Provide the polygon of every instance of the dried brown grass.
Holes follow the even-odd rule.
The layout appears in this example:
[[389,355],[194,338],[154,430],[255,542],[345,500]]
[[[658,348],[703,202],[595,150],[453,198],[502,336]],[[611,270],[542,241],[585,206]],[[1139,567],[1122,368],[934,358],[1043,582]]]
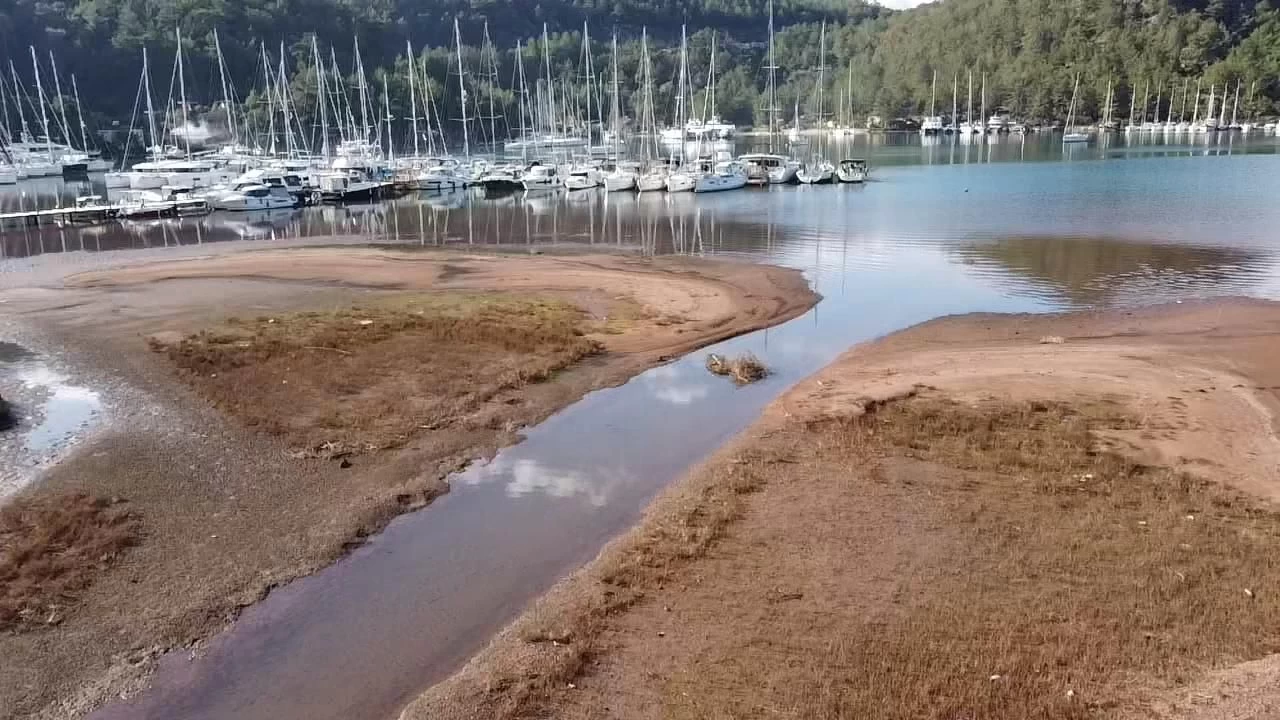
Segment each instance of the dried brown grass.
[[23,631],[59,623],[76,604],[79,595],[127,549],[139,540],[139,521],[119,504],[82,494],[38,494],[30,497],[19,497],[0,507],[0,631]]
[[172,344],[152,340],[154,349],[165,353],[203,395],[244,422],[281,437],[308,454],[337,456],[398,446],[418,431],[443,428],[468,419],[500,392],[547,380],[557,372],[601,350],[599,343],[584,337],[584,313],[564,302],[486,295],[448,294],[405,296],[327,312],[306,312],[247,320],[233,318],[221,326],[192,334]]
[[922,481],[919,490],[944,500],[947,525],[961,531],[948,570],[902,593],[915,601],[887,621],[850,626],[831,641],[832,655],[814,672],[800,716],[838,718],[1092,718],[1132,699],[1135,685],[1182,682],[1200,667],[1280,652],[1280,595],[1258,591],[1280,583],[1280,564],[1272,550],[1280,537],[1280,516],[1221,486],[1164,469],[1141,466],[1099,447],[1095,431],[1129,427],[1129,421],[1108,405],[991,402],[972,407],[932,396],[883,405],[860,418],[814,426],[852,456],[899,455],[967,471],[961,482]]

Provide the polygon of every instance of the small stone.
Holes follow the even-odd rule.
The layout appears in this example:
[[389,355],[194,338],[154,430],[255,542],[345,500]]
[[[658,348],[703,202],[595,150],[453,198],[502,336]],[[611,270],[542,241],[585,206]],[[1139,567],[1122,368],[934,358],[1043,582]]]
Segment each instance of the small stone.
[[576,689],[576,685],[573,683],[568,683],[567,686],[568,689]]
[[658,631],[657,636],[660,637],[665,637],[665,632],[663,631]]
[[1042,344],[1064,344],[1065,340],[1062,336],[1045,336],[1040,338],[1039,343]]
[[1195,520],[1195,516],[1190,514],[1185,516],[1185,520],[1191,521]]
[[1147,521],[1138,521],[1138,523],[1136,523],[1140,526],[1144,526],[1144,527],[1148,525]]
[[341,469],[345,469],[349,468],[353,465],[347,458],[343,458],[339,465]]
[[1066,693],[1066,697],[1069,698],[1073,698],[1075,695],[1074,690],[1070,689],[1068,689]]
[[1002,679],[1002,676],[998,674],[994,674],[990,676],[989,680],[992,681],[998,681]]
[[1249,588],[1245,588],[1244,590],[1244,594],[1249,598],[1254,598],[1255,596],[1254,592],[1250,589]]

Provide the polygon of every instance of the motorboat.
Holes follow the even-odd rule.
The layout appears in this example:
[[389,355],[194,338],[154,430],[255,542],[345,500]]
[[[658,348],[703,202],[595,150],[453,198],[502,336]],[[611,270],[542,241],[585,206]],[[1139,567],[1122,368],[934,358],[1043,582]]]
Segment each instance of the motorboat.
[[1087,143],[1093,138],[1089,133],[1081,132],[1066,132],[1063,136],[1063,143]]
[[476,183],[487,190],[514,190],[522,188],[521,180],[522,170],[518,166],[507,164],[490,166],[487,171],[477,178]]
[[731,160],[717,163],[713,171],[700,175],[696,180],[693,192],[698,193],[714,192],[739,189],[747,184],[748,176],[746,167],[740,162]]
[[386,182],[374,176],[366,170],[351,168],[346,170],[326,172],[319,176],[319,191],[322,199],[327,202],[356,202],[379,200],[387,186]]
[[752,166],[761,169],[768,184],[788,184],[796,182],[800,163],[783,156],[774,154],[754,153],[741,155],[738,159],[748,168],[749,180],[759,181],[760,177],[759,172],[753,173]]
[[298,199],[282,186],[246,183],[241,185],[210,203],[214,210],[239,211],[253,211],[292,208],[297,205]]
[[441,191],[465,188],[470,184],[471,178],[462,165],[457,160],[450,158],[435,158],[428,161],[427,166],[415,178],[416,187],[421,190],[434,191]]
[[527,192],[536,192],[560,190],[564,188],[564,184],[557,168],[553,165],[545,165],[535,163],[526,170],[521,179],[521,184]]
[[944,124],[942,116],[928,116],[923,118],[920,127],[920,133],[924,135],[933,135],[943,133],[944,129]]
[[866,160],[860,159],[844,159],[839,164],[836,170],[836,176],[839,181],[843,183],[861,183],[865,181],[869,174],[869,168]]
[[566,174],[563,179],[563,183],[565,188],[570,191],[584,190],[598,188],[602,183],[602,177],[600,172],[594,167],[575,167]]
[[810,165],[806,165],[797,172],[797,179],[804,184],[828,184],[834,181],[835,171],[835,167],[830,163],[824,160],[819,160]]

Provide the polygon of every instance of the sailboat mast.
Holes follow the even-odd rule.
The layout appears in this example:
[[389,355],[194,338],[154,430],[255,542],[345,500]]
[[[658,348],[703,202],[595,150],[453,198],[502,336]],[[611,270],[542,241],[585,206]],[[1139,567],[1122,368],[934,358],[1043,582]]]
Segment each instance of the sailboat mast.
[[279,51],[279,64],[277,80],[275,84],[280,101],[286,153],[287,157],[293,157],[295,153],[294,141],[292,129],[290,106],[285,60],[285,50],[282,40]]
[[368,90],[360,50],[358,35],[354,35],[353,41],[358,88],[358,96],[360,104],[360,110],[361,128],[360,141],[366,145],[369,141],[370,128],[368,114],[369,101],[368,96]]
[[84,119],[82,107],[78,90],[78,85],[75,74],[71,74],[71,78],[73,90],[73,94],[76,105],[79,124],[81,144],[83,150],[88,151],[87,130]]
[[183,138],[187,159],[190,159],[190,145],[187,101],[185,85],[185,74],[183,70],[181,33],[180,28],[176,28],[175,32],[177,40],[177,71],[180,89],[181,114],[183,129]]
[[[617,35],[615,30],[612,39],[612,109],[612,129],[615,162],[619,157],[621,152],[621,107],[617,52]],[[713,64],[714,68],[714,32],[713,34]]]
[[554,105],[554,90],[549,52],[549,43],[547,25],[544,21],[542,36],[542,45],[545,75],[546,79],[547,112],[546,119],[548,123],[549,131],[552,136],[556,133],[556,129]]
[[31,138],[30,132],[26,120],[22,100],[21,87],[11,58],[9,63],[14,89],[14,97],[18,110],[22,140],[26,142],[30,142]]
[[1135,86],[1131,84],[1130,93],[1131,91],[1131,107],[1129,116],[1128,127],[1134,127],[1136,105],[1136,99],[1137,95]]
[[1241,86],[1241,82],[1238,78],[1237,86],[1233,103],[1231,126],[1237,126],[1239,98]]
[[773,0],[768,1],[768,32],[769,36],[768,47],[768,88],[769,146],[771,153],[775,148],[777,129],[776,76],[774,25],[774,17]]
[[275,118],[275,103],[278,87],[270,69],[270,61],[265,48],[265,44],[260,45],[261,60],[263,71],[263,78],[266,88],[267,101],[268,137],[267,149],[269,154],[274,156],[277,152],[276,143]]
[[583,28],[583,52],[585,64],[586,94],[586,136],[589,148],[591,143],[593,119],[592,114],[592,96],[594,92],[594,79],[588,24],[584,21]]
[[680,56],[680,64],[678,78],[678,88],[675,124],[680,133],[679,149],[681,162],[683,163],[685,152],[685,134],[687,122],[686,118],[687,112],[685,107],[686,83],[686,77],[688,69],[687,56],[687,43],[686,26],[682,24],[682,36]]
[[817,79],[816,98],[817,105],[816,114],[816,127],[820,128],[822,124],[824,103],[823,98],[825,74],[825,19],[821,25],[820,34],[819,67]]
[[1197,85],[1193,107],[1193,116],[1192,125],[1198,123],[1199,117],[1199,100],[1202,80],[1198,78],[1197,81]]
[[67,120],[65,109],[65,102],[61,87],[54,54],[50,51],[49,55],[51,63],[51,67],[55,82],[55,90],[58,100],[59,113],[64,142],[69,146],[73,143],[70,134],[70,126]]
[[459,79],[459,87],[462,115],[461,120],[463,133],[464,149],[464,157],[470,157],[469,144],[469,138],[467,124],[467,97],[465,89],[465,77],[463,67],[460,33],[457,17],[454,21],[455,38],[457,53],[457,64]]
[[519,117],[520,127],[520,144],[523,162],[528,162],[528,136],[525,122],[528,109],[528,89],[523,60],[523,54],[521,41],[517,39],[515,52],[517,73],[519,85],[520,99]]
[[937,73],[936,69],[934,69],[932,75],[931,96],[930,109],[929,113],[930,117],[936,116],[935,109],[936,111],[936,95]]
[[394,146],[392,138],[392,117],[389,104],[389,97],[387,85],[387,77],[384,72],[382,76],[384,108],[384,119],[386,124],[387,136],[387,157],[388,161],[394,161]]
[[972,131],[972,70],[968,70],[968,77],[967,102],[966,124],[969,126],[969,131]]
[[319,54],[316,38],[313,33],[312,40],[313,59],[317,82],[317,96],[320,107],[319,108],[321,128],[321,150],[323,159],[327,166],[331,155],[330,148],[327,105],[328,101],[326,94],[327,90],[325,86],[324,74],[324,67]]
[[956,126],[956,119],[958,112],[958,72],[953,75],[953,106],[950,121],[953,130],[957,129]]
[[52,163],[52,146],[47,121],[47,116],[36,54],[33,46],[29,46],[30,54],[33,66],[35,77],[37,93],[37,102],[40,107],[42,128],[45,135],[46,147],[49,159]]
[[981,100],[981,108],[979,122],[980,130],[985,136],[986,124],[986,72],[982,72]]
[[1185,122],[1185,108],[1188,95],[1189,85],[1189,78],[1184,78],[1184,87],[1180,104],[1179,123]]
[[151,154],[157,154],[157,150],[159,143],[156,132],[155,119],[149,75],[149,63],[147,50],[144,46],[143,51],[143,79],[146,96],[146,103],[150,144],[149,147]]
[[416,100],[415,64],[411,41],[406,40],[406,50],[408,73],[409,95],[411,115],[411,131],[413,147],[413,156],[416,160],[419,156],[418,120]]
[[[496,51],[493,46],[490,37],[487,18],[484,24],[484,44],[487,51],[486,57],[490,64],[489,71],[488,101],[490,132],[490,141],[496,145],[498,141],[496,134],[496,114],[494,104],[495,87],[497,79]],[[507,132],[509,136],[509,125]]]
[[233,143],[239,145],[239,137],[235,120],[235,115],[231,99],[230,87],[227,80],[225,61],[221,50],[219,36],[215,27],[213,34],[219,72],[224,105],[227,115],[227,120]]

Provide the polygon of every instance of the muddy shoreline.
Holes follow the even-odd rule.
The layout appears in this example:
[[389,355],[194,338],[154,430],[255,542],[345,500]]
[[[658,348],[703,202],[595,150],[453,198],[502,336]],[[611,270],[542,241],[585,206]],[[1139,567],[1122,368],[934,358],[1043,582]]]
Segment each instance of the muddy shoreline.
[[[356,248],[221,253],[209,258],[132,265],[70,277],[65,283],[5,291],[5,312],[62,351],[64,363],[112,379],[108,418],[91,439],[50,470],[28,493],[85,492],[124,498],[143,520],[144,539],[84,594],[73,612],[55,627],[0,637],[0,653],[9,660],[0,673],[0,717],[64,717],[80,715],[108,698],[138,692],[158,658],[172,648],[195,648],[274,588],[332,563],[399,514],[430,502],[449,473],[520,439],[518,432],[595,389],[618,384],[640,371],[703,345],[795,317],[817,302],[799,273],[745,263],[584,255],[529,257]],[[281,442],[231,421],[185,387],[146,345],[146,336],[194,330],[217,318],[340,305],[407,292],[496,292],[517,296],[530,293],[576,304],[599,321],[605,352],[523,392],[492,430],[438,438],[428,434],[400,450],[357,459],[353,468],[322,460],[296,459]],[[635,316],[606,317],[624,298]]]
[[[1276,707],[1280,641],[1270,620],[1280,607],[1254,590],[1271,570],[1267,543],[1280,529],[1280,366],[1272,352],[1280,337],[1280,303],[1226,300],[1134,310],[1031,316],[971,315],[938,319],[853,349],[773,402],[753,426],[654,500],[641,522],[576,574],[560,582],[451,678],[426,691],[402,713],[402,720],[527,717],[594,718],[704,717],[765,711],[776,717],[949,717],[977,712],[984,717],[1076,717],[1096,711],[1128,717],[1243,717]],[[1025,568],[1022,546],[1077,547],[1046,568]],[[1013,419],[1000,433],[1027,432],[1026,438],[974,442],[974,432],[1001,422],[999,412]],[[982,644],[1026,613],[1031,622],[1005,641]],[[1089,619],[1058,641],[1055,633],[1086,608]],[[1009,543],[983,529],[1009,522]],[[909,424],[882,437],[877,425],[892,429],[894,411]],[[1044,473],[1038,491],[1016,477]],[[1066,585],[1040,586],[1065,568]],[[1064,514],[1081,527],[1055,530]],[[957,655],[928,657],[924,653],[953,647]],[[1073,598],[1073,588],[1089,588],[1096,596]],[[1097,578],[1071,564],[1080,556]],[[988,483],[1008,490],[976,495]],[[1078,444],[1064,444],[1068,421]],[[1060,605],[1035,607],[1062,592]],[[997,605],[1010,593],[1017,609]],[[1090,628],[1116,627],[1093,639]]]

